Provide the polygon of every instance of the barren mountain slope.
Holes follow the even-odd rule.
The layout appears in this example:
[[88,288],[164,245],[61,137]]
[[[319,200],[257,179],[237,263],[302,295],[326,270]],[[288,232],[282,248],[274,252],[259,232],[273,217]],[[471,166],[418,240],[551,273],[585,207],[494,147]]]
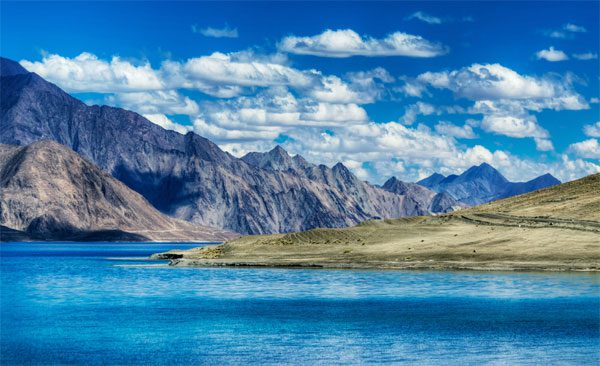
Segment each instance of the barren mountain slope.
[[[152,207],[143,197],[81,157],[67,147],[51,141],[41,141],[22,147],[10,145],[0,145],[0,224],[7,228],[26,232],[29,236],[42,239],[105,240],[163,240],[186,241],[219,241],[236,236],[220,230],[194,226],[186,222],[169,218]],[[10,230],[3,230],[8,235]]]

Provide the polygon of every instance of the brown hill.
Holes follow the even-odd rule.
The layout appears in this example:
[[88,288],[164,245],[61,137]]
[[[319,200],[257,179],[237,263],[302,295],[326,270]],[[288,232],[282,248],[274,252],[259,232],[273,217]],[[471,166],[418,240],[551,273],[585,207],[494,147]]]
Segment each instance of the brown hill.
[[0,145],[0,220],[2,240],[22,240],[26,238],[52,240],[140,240],[167,241],[219,241],[236,236],[220,230],[192,225],[186,222],[170,218],[157,211],[143,197],[64,146],[50,141],[41,141],[26,146]]

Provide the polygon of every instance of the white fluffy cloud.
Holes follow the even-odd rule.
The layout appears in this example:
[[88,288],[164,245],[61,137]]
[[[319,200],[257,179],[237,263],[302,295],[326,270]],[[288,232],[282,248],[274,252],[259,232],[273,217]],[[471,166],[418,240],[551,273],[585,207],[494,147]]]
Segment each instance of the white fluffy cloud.
[[600,121],[590,125],[585,125],[583,129],[584,132],[587,136],[592,137],[600,137]]
[[449,136],[456,137],[454,138],[471,139],[478,137],[473,130],[472,126],[468,124],[464,124],[463,126],[459,126],[449,122],[441,121],[435,125],[435,129],[439,134]]
[[[387,123],[368,123],[357,127],[336,129],[333,134],[311,129],[302,129],[289,131],[290,140],[284,143],[285,147],[293,153],[300,153],[312,161],[331,165],[338,161],[352,161],[352,166],[363,178],[379,184],[393,174],[409,181],[415,181],[435,172],[446,174],[459,173],[471,166],[487,162],[501,170],[510,180],[528,180],[548,172],[565,181],[600,171],[600,165],[579,159],[572,160],[565,156],[555,163],[543,163],[527,159],[521,159],[501,150],[491,151],[479,144],[469,148],[457,145],[453,138],[436,133],[424,126],[409,127],[393,122]],[[365,165],[371,168],[366,170]]]
[[133,92],[129,93],[117,93],[106,98],[107,103],[113,105],[118,105],[124,108],[136,111],[143,114],[177,114],[194,115],[199,113],[199,107],[197,103],[189,98],[180,94],[174,90],[166,91]]
[[363,104],[372,103],[383,97],[385,89],[384,84],[396,81],[384,68],[377,68],[369,71],[348,73],[344,81],[339,76],[324,76],[321,80],[321,86],[313,88],[308,94],[318,100],[323,102],[334,103],[354,103]]
[[32,62],[25,60],[20,62],[24,68],[60,85],[64,89],[70,92],[126,92],[137,91],[160,90],[164,88],[163,82],[158,74],[147,62],[137,66],[116,56],[109,61],[102,60],[91,54],[85,52],[74,58],[68,58],[53,54],[45,56],[41,62]]
[[204,103],[201,114],[195,122],[196,131],[221,143],[230,143],[241,140],[272,140],[280,134],[293,129],[313,127],[324,128],[348,127],[363,124],[369,121],[368,115],[364,109],[355,103],[334,103],[318,102],[309,98],[296,98],[286,87],[274,87],[265,90],[252,97],[240,97],[236,99],[225,101]]
[[314,82],[314,78],[310,74],[279,64],[266,62],[244,61],[236,59],[235,55],[229,55],[216,52],[208,56],[193,58],[188,60],[184,64],[180,64],[173,62],[169,62],[168,67],[170,73],[174,73],[185,75],[187,82],[197,81],[223,85],[256,86],[288,85],[300,87],[307,87]]
[[[545,109],[562,110],[578,110],[590,108],[587,101],[572,89],[572,78],[568,77],[544,76],[543,77],[523,75],[499,64],[475,64],[455,71],[425,72],[409,82],[415,85],[421,85],[421,95],[425,87],[450,90],[458,97],[474,100],[473,106],[467,109],[466,113],[483,115],[480,127],[485,131],[517,138],[533,138],[539,151],[547,151],[553,149],[548,132],[538,124],[537,119],[530,111],[538,112]],[[414,121],[414,114],[439,114],[439,107],[434,110],[413,108],[407,110],[408,121]]]
[[355,56],[366,56],[370,57],[381,56],[437,57],[448,52],[448,48],[440,44],[429,41],[420,36],[399,32],[394,32],[381,39],[374,38],[369,36],[362,36],[350,29],[342,30],[327,30],[320,34],[313,36],[305,37],[289,36],[284,38],[279,44],[279,49],[284,52],[305,55],[311,55],[325,57],[334,57],[341,58]]
[[221,38],[238,38],[238,32],[237,28],[231,28],[226,25],[222,28],[215,28],[211,27],[201,28],[193,24],[192,29],[193,33],[199,33],[206,37]]
[[556,50],[552,46],[548,49],[541,50],[536,53],[537,60],[538,59],[553,62],[568,60],[569,58],[566,53],[560,50]]
[[[539,150],[548,151],[553,148],[548,134],[528,112],[546,109],[588,109],[587,101],[574,91],[567,78],[525,76],[498,64],[472,66],[457,70],[422,74],[409,80],[414,84],[413,94],[428,95],[429,90],[448,89],[460,98],[467,98],[473,104],[467,107],[445,106],[420,101],[407,107],[401,122],[374,123],[361,105],[374,102],[386,96],[395,79],[382,68],[342,75],[325,75],[317,70],[299,70],[290,66],[284,54],[258,55],[250,51],[229,54],[215,53],[182,61],[165,61],[156,69],[145,63],[136,63],[116,57],[106,61],[88,53],[71,59],[56,55],[45,56],[41,62],[22,61],[23,65],[70,91],[108,93],[106,101],[142,113],[153,122],[165,128],[184,133],[191,129],[213,140],[234,154],[271,148],[275,140],[281,141],[290,151],[304,155],[311,161],[330,164],[340,161],[346,162],[363,178],[379,183],[390,175],[399,175],[402,179],[415,180],[433,172],[454,173],[485,161],[497,167],[511,179],[526,179],[550,171],[561,179],[572,178],[600,170],[597,164],[564,156],[560,164],[552,165],[519,158],[500,150],[492,151],[480,145],[466,147],[456,139],[475,138],[475,129],[521,138],[529,137],[534,139]],[[433,129],[418,123],[418,115],[458,114],[481,115],[481,120],[460,125],[440,121]],[[166,116],[176,114],[190,115],[194,126],[181,126]],[[185,95],[188,90],[197,90],[223,99],[208,98],[197,102]],[[372,51],[381,40],[359,37]],[[568,150],[575,154],[578,148]]]
[[[156,104],[155,109],[151,111],[152,106],[148,106],[140,112],[171,114],[171,110],[159,110],[165,99],[174,99],[169,96],[179,89],[197,90],[209,95],[220,98],[230,98],[254,91],[258,88],[281,86],[291,87],[320,101],[330,103],[372,103],[384,95],[384,84],[393,82],[394,78],[384,68],[377,68],[373,70],[349,73],[342,77],[331,75],[324,75],[316,70],[299,70],[286,65],[287,60],[284,54],[258,55],[250,50],[227,54],[216,52],[210,55],[192,58],[182,62],[166,60],[158,69],[153,69],[148,62],[138,66],[114,56],[111,61],[102,60],[91,54],[85,52],[73,59],[57,55],[46,55],[41,62],[20,61],[23,66],[71,92],[132,93],[153,93],[159,103],[152,103],[153,98],[145,98],[144,103]],[[124,101],[123,106],[134,106],[133,99],[143,99],[143,94],[130,94],[111,98],[115,102]],[[183,101],[190,106],[190,101]]]
[[185,126],[174,122],[167,117],[163,114],[144,114],[143,116],[150,121],[160,126],[165,129],[175,131],[181,134],[185,134],[193,129],[191,126]]
[[600,145],[597,139],[590,139],[575,143],[569,146],[569,150],[578,156],[583,158],[596,159],[600,159]]
[[516,99],[545,98],[551,98],[564,93],[566,88],[563,84],[549,78],[522,75],[513,70],[498,64],[475,64],[455,71],[427,72],[418,76],[417,80],[438,89],[448,89],[452,91],[458,96],[473,100]]

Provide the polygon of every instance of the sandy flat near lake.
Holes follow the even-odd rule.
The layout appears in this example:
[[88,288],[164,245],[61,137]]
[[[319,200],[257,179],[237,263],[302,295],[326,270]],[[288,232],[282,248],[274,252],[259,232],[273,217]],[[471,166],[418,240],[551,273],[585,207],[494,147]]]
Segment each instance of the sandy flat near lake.
[[171,264],[178,266],[267,266],[345,268],[516,270],[587,271],[600,271],[600,173],[576,181],[445,215],[407,218],[366,222],[353,227],[340,229],[316,229],[298,233],[252,236],[247,236],[219,245],[157,254],[154,258],[171,259]]

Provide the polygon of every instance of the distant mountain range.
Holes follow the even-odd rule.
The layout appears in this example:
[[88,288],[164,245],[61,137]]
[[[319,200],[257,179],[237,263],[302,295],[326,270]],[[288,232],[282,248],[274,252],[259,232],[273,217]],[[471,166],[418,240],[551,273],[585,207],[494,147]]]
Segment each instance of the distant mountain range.
[[489,164],[485,163],[478,166],[474,166],[459,175],[451,175],[446,177],[440,174],[436,173],[416,183],[437,192],[444,192],[448,194],[457,201],[470,206],[478,205],[499,199],[521,194],[556,185],[562,183],[557,179],[548,173],[527,182],[510,182],[499,172]]
[[[471,185],[464,183],[464,193],[459,189],[430,189],[424,184],[405,183],[393,178],[381,187],[359,180],[341,162],[331,168],[310,163],[298,155],[292,157],[279,146],[266,153],[251,153],[239,159],[223,151],[209,140],[191,132],[184,135],[163,129],[134,112],[106,106],[88,106],[37,75],[27,71],[14,61],[2,58],[0,62],[0,144],[27,145],[40,140],[52,140],[70,148],[144,197],[156,208],[165,214],[197,224],[242,233],[256,234],[297,231],[318,227],[342,227],[377,218],[390,218],[448,212],[474,202],[469,197],[495,198],[494,194],[485,195],[486,182],[478,180]],[[504,190],[505,194],[525,190],[531,186],[513,186],[512,191]]]
[[[26,146],[0,145],[0,212],[3,241],[6,235],[19,235],[19,239],[74,240],[180,241],[219,241],[234,237],[234,234],[215,229],[196,226],[184,221],[174,219],[162,214],[149,204],[143,197],[81,157],[67,147],[51,141],[41,141]],[[5,227],[13,229],[6,232]]]

